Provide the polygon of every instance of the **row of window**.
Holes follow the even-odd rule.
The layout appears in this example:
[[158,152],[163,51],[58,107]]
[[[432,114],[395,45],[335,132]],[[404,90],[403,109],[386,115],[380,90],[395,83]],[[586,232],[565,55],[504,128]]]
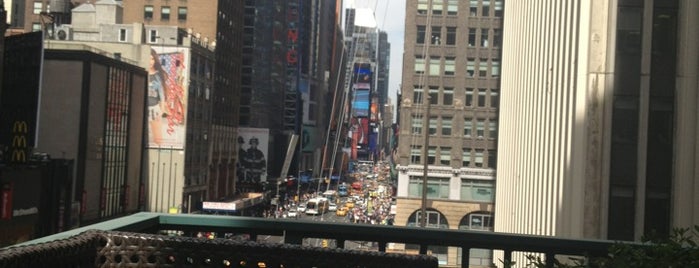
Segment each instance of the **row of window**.
[[[486,137],[489,139],[493,139],[497,138],[497,120],[493,119],[475,119],[476,126],[474,134],[474,122],[473,118],[464,118],[463,126],[463,133],[464,137],[473,137],[482,138]],[[427,132],[431,135],[441,134],[441,136],[452,136],[452,130],[453,118],[450,116],[442,116],[440,117],[430,117],[428,121],[429,127]],[[411,124],[412,134],[421,134],[423,126],[423,117],[413,115]],[[486,132],[486,125],[488,126],[487,133]],[[440,131],[438,134],[438,128]]]
[[[416,85],[414,85],[412,102],[418,104],[423,103],[424,98],[427,97],[430,104],[433,105],[443,105],[447,106],[454,105],[454,88],[450,87],[446,87],[440,88],[436,86],[429,86],[428,96],[425,96],[423,89]],[[464,102],[465,107],[486,107],[497,108],[499,105],[499,93],[497,89],[492,89],[478,88],[477,92],[474,88],[465,88]],[[474,99],[474,95],[478,97]]]
[[[472,148],[462,148],[462,155],[461,161],[462,167],[481,167],[496,168],[496,150],[490,150],[478,149],[472,150]],[[452,147],[443,147],[429,146],[427,153],[427,164],[432,165],[451,166],[451,153]],[[423,164],[422,159],[423,152],[421,146],[412,146],[410,154],[411,156],[410,164]],[[440,162],[436,162],[438,158]],[[487,162],[483,162],[486,160],[487,158]]]
[[[460,0],[418,0],[417,9],[417,14],[426,15],[431,11],[431,15],[443,15],[445,11],[445,5],[446,7],[446,15],[450,16],[454,16],[458,15],[459,5]],[[484,17],[494,16],[495,17],[503,17],[503,0],[469,0],[469,15],[475,18],[479,14]]]
[[[461,186],[459,190],[460,200],[462,201],[475,202],[494,202],[494,180],[461,179]],[[450,194],[450,178],[428,177],[427,180],[427,198],[432,199],[448,199]],[[421,176],[410,176],[409,180],[408,197],[422,197],[423,179]]]
[[[160,20],[165,21],[170,20],[171,14],[171,6],[160,6]],[[150,20],[154,19],[154,7],[151,5],[145,5],[144,8],[144,20]],[[181,21],[185,21],[187,18],[187,13],[188,11],[187,7],[177,7],[177,20]]]
[[[502,29],[476,28],[469,28],[468,35],[468,46],[471,47],[479,46],[485,48],[491,46],[497,48],[501,47],[502,39]],[[457,27],[444,27],[446,30],[445,40],[442,36],[442,26],[432,26],[429,33],[431,45],[442,45],[442,44],[455,46],[457,38]],[[419,25],[417,26],[416,44],[425,44],[427,34],[427,27],[423,25]],[[492,35],[492,44],[489,44],[489,40]]]
[[[416,54],[415,59],[414,70],[416,74],[424,74],[426,73],[431,76],[438,76],[442,75],[449,76],[454,76],[456,73],[456,57],[446,57],[432,56],[428,60],[422,56]],[[477,62],[475,58],[467,58],[466,75],[471,78],[476,76],[484,78],[489,77],[495,78],[500,76],[500,60],[494,59],[481,58]]]

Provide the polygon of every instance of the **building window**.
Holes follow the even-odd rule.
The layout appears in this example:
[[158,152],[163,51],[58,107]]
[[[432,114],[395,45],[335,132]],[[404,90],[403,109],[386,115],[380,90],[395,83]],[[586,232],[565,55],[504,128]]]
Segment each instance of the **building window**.
[[433,136],[437,134],[437,117],[430,117],[429,120],[429,135]]
[[495,119],[491,119],[489,122],[489,131],[488,129],[490,139],[496,139],[497,137],[497,122]]
[[154,9],[152,5],[147,5],[145,6],[144,7],[144,19],[147,20],[152,20],[153,18],[153,13]]
[[448,0],[447,3],[447,15],[458,15],[458,6],[459,0]]
[[418,25],[417,28],[416,44],[424,44],[426,32],[426,27],[422,25]]
[[477,120],[476,129],[476,136],[479,138],[483,138],[485,135],[485,123],[483,119],[479,119]]
[[500,69],[500,64],[499,60],[492,60],[491,63],[491,77],[495,77],[493,78],[499,77]]
[[467,61],[467,77],[474,77],[475,71],[475,59],[473,58],[468,58]]
[[417,9],[417,13],[423,15],[427,14],[428,8],[428,1],[430,0],[418,0]]
[[494,150],[488,150],[488,167],[491,168],[496,169],[497,164],[496,151]]
[[481,58],[479,64],[479,77],[485,77],[487,76],[488,66],[488,60],[484,58]]
[[[449,199],[449,178],[445,178],[427,177],[427,191],[426,196],[430,199]],[[422,176],[410,176],[409,181],[408,197],[422,197],[422,188],[423,180]]]
[[443,99],[442,104],[445,105],[453,105],[453,88],[449,87],[445,87],[442,92],[443,94]]
[[502,39],[502,30],[500,29],[493,29],[493,47],[497,48],[501,47]]
[[32,30],[33,32],[42,31],[42,25],[39,23],[32,23]]
[[422,103],[423,95],[423,90],[419,86],[415,85],[413,91],[413,103]]
[[417,146],[419,147],[411,148],[411,159],[410,163],[413,164],[420,164],[421,162],[421,158],[422,152],[421,147]]
[[457,35],[456,27],[446,27],[447,31],[446,36],[446,45],[455,45],[456,43],[456,33]]
[[481,47],[485,47],[484,48],[488,47],[489,35],[489,29],[481,29]]
[[472,136],[472,132],[473,126],[472,118],[465,118],[464,121],[464,136],[466,137],[470,137]]
[[476,29],[474,28],[469,28],[469,33],[468,46],[471,47],[475,46],[476,42]]
[[470,0],[469,13],[471,17],[475,17],[477,16],[478,4],[478,0]]
[[119,42],[126,42],[127,40],[127,29],[122,28],[120,29],[119,30]]
[[432,14],[435,15],[442,15],[443,9],[443,4],[442,0],[433,0],[432,3]]
[[188,12],[187,7],[179,7],[178,10],[178,20],[182,21],[186,21],[187,19],[187,14]]
[[440,147],[440,164],[446,166],[450,166],[451,158],[451,147]]
[[411,123],[412,133],[415,134],[421,134],[422,132],[423,120],[422,116],[416,116],[414,115],[411,119]]
[[490,94],[490,107],[495,108],[497,108],[499,105],[499,94],[495,89],[491,89]]
[[427,162],[428,160],[427,164],[432,165],[434,165],[436,160],[436,147],[434,146],[430,146],[428,147]]
[[462,157],[462,167],[469,167],[471,162],[471,152],[470,148],[463,148]]
[[41,14],[42,10],[43,10],[43,3],[41,2],[34,2],[33,5],[33,14]]
[[415,61],[415,73],[418,74],[424,74],[425,70],[425,59],[420,56],[416,56]]
[[168,20],[170,19],[170,15],[171,11],[169,6],[165,6],[161,7],[161,20]]
[[439,97],[439,88],[435,86],[430,86],[429,89],[429,100],[430,104],[435,105],[439,104],[438,103]]
[[441,27],[439,26],[433,26],[435,27],[431,27],[431,44],[434,45],[440,45],[441,43]]
[[441,73],[441,59],[438,57],[431,57],[430,60],[430,64],[429,75],[434,76],[439,76]]
[[473,93],[474,89],[472,88],[466,88],[465,95],[465,106],[472,106],[473,98]]
[[486,105],[486,100],[487,92],[485,88],[479,88],[478,95],[478,101],[477,106],[480,107],[485,107]]
[[452,132],[452,117],[448,117],[444,116],[443,118],[442,116],[441,128],[441,132],[442,136],[451,136]]
[[462,179],[461,184],[461,201],[480,202],[494,202],[494,181],[490,180],[463,179]]
[[483,150],[476,150],[475,153],[474,161],[474,165],[477,167],[483,167]]
[[486,17],[490,16],[490,0],[483,0],[482,5],[482,16]]
[[152,29],[152,30],[149,31],[149,43],[157,43],[159,38],[157,30]]
[[494,16],[497,17],[502,17],[503,15],[503,1],[501,0],[495,0],[494,7]]
[[453,57],[447,57],[445,58],[444,67],[444,75],[446,75],[453,76],[455,73],[455,58]]

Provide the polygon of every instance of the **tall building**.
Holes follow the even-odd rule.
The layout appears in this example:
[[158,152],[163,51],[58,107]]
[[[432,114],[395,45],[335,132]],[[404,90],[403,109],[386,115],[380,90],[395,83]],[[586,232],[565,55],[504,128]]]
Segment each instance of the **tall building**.
[[[196,111],[186,111],[192,116],[199,118],[210,117],[210,126],[200,125],[197,130],[186,137],[187,151],[184,180],[183,204],[191,204],[190,210],[201,209],[201,202],[207,200],[216,200],[233,197],[235,190],[235,178],[237,150],[238,105],[239,105],[243,22],[243,2],[219,0],[204,4],[190,1],[146,0],[124,1],[123,23],[142,23],[148,26],[176,26],[183,29],[201,42],[215,47],[213,69],[213,88],[207,88],[205,84],[195,83],[189,91],[204,97],[211,109],[210,113],[202,110]],[[156,44],[169,42],[155,30],[144,33],[149,42]],[[204,145],[190,148],[189,144],[200,144]],[[210,71],[202,67],[201,72]],[[201,165],[200,161],[205,161],[206,165]]]
[[[492,231],[494,208],[498,113],[500,85],[500,59],[503,18],[503,0],[446,1],[438,0],[411,0],[406,4],[405,35],[399,118],[397,209],[395,225],[420,226],[431,228],[482,230]],[[434,248],[433,253],[437,255],[441,263],[451,265],[462,263],[462,252],[456,249]],[[490,252],[485,250],[473,250],[470,254],[470,265],[489,265],[492,261]]]
[[300,171],[313,170],[319,177],[323,143],[327,128],[323,127],[329,125],[330,111],[329,101],[335,88],[330,80],[336,78],[331,68],[335,33],[338,29],[338,18],[336,10],[340,1],[246,1],[245,7],[242,82],[240,106],[240,128],[249,131],[262,129],[268,131],[269,141],[267,155],[267,177],[274,180],[281,175],[291,134],[299,134],[301,138],[295,159],[286,172],[290,175],[297,176]]
[[350,135],[345,150],[350,151],[350,161],[378,161],[382,155],[383,127],[384,122],[382,115],[386,108],[388,89],[388,62],[390,55],[390,44],[387,40],[387,34],[379,29],[372,10],[367,8],[348,8],[345,13],[345,45],[348,55],[348,62],[345,87],[347,91],[347,100],[351,108],[345,117],[348,122]]
[[621,240],[639,240],[643,235],[652,233],[669,234],[672,227],[689,227],[699,223],[697,184],[699,180],[699,117],[697,87],[699,54],[695,48],[699,37],[699,22],[695,15],[699,10],[699,2],[688,0],[640,1],[540,1],[536,4],[507,0],[504,26],[502,96],[498,167],[495,231],[579,238],[595,238]]

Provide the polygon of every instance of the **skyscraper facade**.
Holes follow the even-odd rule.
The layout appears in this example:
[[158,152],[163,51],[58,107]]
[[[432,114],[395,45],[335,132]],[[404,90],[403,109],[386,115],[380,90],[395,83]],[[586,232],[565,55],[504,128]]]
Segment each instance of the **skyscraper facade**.
[[[188,90],[195,95],[208,106],[211,112],[200,110],[190,110],[188,116],[193,116],[200,120],[206,119],[210,124],[202,125],[187,135],[185,143],[187,147],[185,158],[184,190],[182,199],[189,211],[198,209],[202,201],[220,199],[233,196],[236,187],[235,183],[237,148],[236,139],[237,135],[240,87],[243,17],[243,3],[239,1],[213,1],[204,5],[195,2],[158,0],[135,0],[123,2],[123,23],[143,23],[146,27],[170,25],[181,28],[199,42],[215,47],[215,61],[212,66],[199,62],[202,67],[198,72],[213,74],[213,89],[204,84],[195,82]],[[168,37],[157,32],[149,31],[146,36],[154,46],[171,42]],[[193,147],[189,145],[202,145]]]
[[495,231],[580,238],[595,238],[621,240],[639,240],[642,236],[654,232],[667,235],[673,227],[689,227],[699,222],[698,190],[699,174],[699,117],[697,88],[699,72],[699,54],[696,49],[699,33],[699,22],[695,15],[699,10],[699,2],[688,0],[629,0],[625,1],[540,1],[535,4],[521,1],[508,1],[506,5],[503,50],[502,98],[501,102]]
[[[495,181],[499,95],[500,58],[503,18],[503,1],[495,0],[451,1],[433,0],[411,0],[406,6],[405,35],[399,120],[397,208],[396,225],[419,226],[434,228],[481,230],[493,230],[493,205],[495,194]],[[475,265],[490,265],[490,251],[478,250],[470,252],[470,259],[462,260],[463,254],[458,249],[436,248],[432,250],[444,264],[460,264],[466,260]]]

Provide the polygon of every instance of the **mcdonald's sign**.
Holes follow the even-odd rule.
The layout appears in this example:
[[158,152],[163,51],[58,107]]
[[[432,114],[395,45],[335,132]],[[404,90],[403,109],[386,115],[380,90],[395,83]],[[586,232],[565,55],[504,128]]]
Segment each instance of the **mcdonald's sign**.
[[15,121],[13,125],[12,133],[28,133],[28,126],[26,122],[27,121]]
[[27,144],[26,139],[26,137],[22,135],[23,136],[14,136],[12,140],[12,147],[17,148],[26,148]]
[[25,150],[20,149],[16,149],[12,151],[11,160],[11,162],[26,162],[26,154]]

